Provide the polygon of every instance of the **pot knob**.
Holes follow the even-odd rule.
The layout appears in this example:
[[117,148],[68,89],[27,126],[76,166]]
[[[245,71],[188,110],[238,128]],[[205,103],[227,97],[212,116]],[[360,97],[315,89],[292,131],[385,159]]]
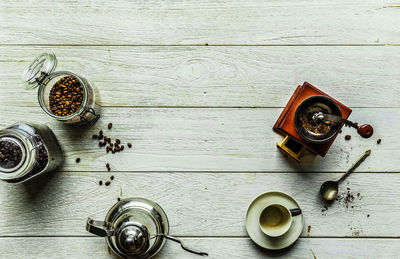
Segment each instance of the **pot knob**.
[[116,240],[118,248],[125,254],[133,256],[138,255],[144,253],[148,250],[150,244],[149,239],[149,235],[146,227],[138,223],[135,223],[130,225],[126,226],[116,233]]

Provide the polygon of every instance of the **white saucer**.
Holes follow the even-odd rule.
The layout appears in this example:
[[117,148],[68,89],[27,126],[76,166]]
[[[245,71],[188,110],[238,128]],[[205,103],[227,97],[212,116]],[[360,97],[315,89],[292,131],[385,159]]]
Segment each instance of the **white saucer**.
[[247,211],[246,220],[246,229],[248,234],[253,241],[260,246],[267,249],[273,250],[277,250],[285,248],[289,246],[295,242],[298,238],[303,230],[304,224],[304,220],[303,213],[297,216],[293,216],[292,224],[288,232],[283,235],[279,237],[270,237],[264,234],[261,230],[259,226],[259,217],[263,209],[267,206],[271,204],[281,204],[289,209],[300,208],[299,204],[289,195],[281,192],[276,191],[268,192],[262,194],[252,201]]

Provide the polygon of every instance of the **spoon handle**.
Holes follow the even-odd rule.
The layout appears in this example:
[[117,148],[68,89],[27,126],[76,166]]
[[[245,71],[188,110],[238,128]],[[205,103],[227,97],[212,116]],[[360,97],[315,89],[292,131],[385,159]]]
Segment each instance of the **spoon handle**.
[[348,170],[338,181],[339,183],[349,174],[353,171],[371,154],[371,150],[367,150],[363,155],[364,156],[360,157],[358,161],[349,169]]

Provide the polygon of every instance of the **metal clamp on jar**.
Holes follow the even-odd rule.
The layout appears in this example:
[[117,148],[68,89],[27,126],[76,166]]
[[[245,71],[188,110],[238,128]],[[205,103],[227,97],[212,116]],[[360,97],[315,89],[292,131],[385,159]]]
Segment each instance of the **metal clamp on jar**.
[[88,218],[86,226],[87,231],[96,235],[106,238],[107,244],[116,255],[126,258],[139,259],[150,258],[156,255],[164,246],[167,239],[180,243],[182,248],[187,251],[202,256],[207,256],[209,254],[188,248],[178,239],[168,235],[169,229],[169,224],[167,216],[161,207],[156,203],[143,198],[131,198],[122,200],[115,204],[109,211],[104,221],[98,221]]
[[95,93],[96,90],[86,79],[71,72],[63,71],[54,72],[57,65],[57,60],[55,55],[51,53],[43,53],[36,59],[32,63],[23,74],[23,79],[27,84],[27,89],[33,89],[38,87],[38,100],[41,107],[48,115],[59,121],[69,124],[80,124],[87,123],[92,126],[100,117],[100,106],[95,103],[99,101]]
[[20,183],[42,174],[53,171],[62,164],[64,160],[62,150],[56,138],[51,129],[44,125],[29,124],[25,123],[19,123],[0,131],[0,179],[12,183]]

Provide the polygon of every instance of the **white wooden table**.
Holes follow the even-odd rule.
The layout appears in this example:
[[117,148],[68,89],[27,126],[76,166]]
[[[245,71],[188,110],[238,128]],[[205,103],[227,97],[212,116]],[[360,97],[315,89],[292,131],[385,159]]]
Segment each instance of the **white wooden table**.
[[[112,1],[57,1],[1,0],[0,5],[0,128],[19,121],[43,122],[54,130],[65,151],[66,162],[62,169],[41,181],[26,185],[0,184],[0,258],[110,258],[105,241],[85,231],[85,221],[88,216],[102,219],[118,197],[145,197],[160,203],[170,218],[171,234],[181,237],[192,247],[209,252],[211,258],[330,258],[394,258],[400,256],[400,200],[400,130],[400,4],[387,0],[335,0],[327,1],[307,0],[259,1],[255,0],[187,1],[159,0],[137,1],[122,0]],[[351,129],[345,128],[325,158],[308,156],[305,163],[299,165],[284,158],[274,145],[282,138],[272,132],[272,126],[297,85],[308,81],[352,108],[351,120],[373,124],[375,131],[373,138],[363,140]],[[37,103],[36,91],[25,90],[20,74],[36,56],[45,51],[53,51],[60,61],[57,70],[69,70],[85,76],[96,84],[101,94],[102,118],[91,130],[78,131],[73,127],[66,127],[46,116]],[[293,195],[302,206],[306,222],[301,238],[289,249],[275,253],[261,250],[248,237],[244,226],[247,207],[255,196],[270,190],[280,190]],[[317,191],[323,181],[337,177],[350,166],[366,149],[372,149],[372,155],[342,184],[342,194],[348,186],[353,194],[360,194],[348,208],[343,202],[335,202],[326,211]],[[108,154],[96,147],[90,136],[97,130],[104,129],[109,121],[115,124],[109,136],[133,142],[133,148],[116,155]],[[177,244],[169,242],[157,258],[199,258],[181,250]],[[112,173],[116,178],[109,187],[99,186],[97,181],[107,179]],[[106,172],[106,162],[111,164],[112,172]],[[343,140],[346,133],[353,136],[350,141]],[[382,144],[376,145],[376,138],[382,138]],[[79,164],[74,161],[78,157],[82,158]]]

